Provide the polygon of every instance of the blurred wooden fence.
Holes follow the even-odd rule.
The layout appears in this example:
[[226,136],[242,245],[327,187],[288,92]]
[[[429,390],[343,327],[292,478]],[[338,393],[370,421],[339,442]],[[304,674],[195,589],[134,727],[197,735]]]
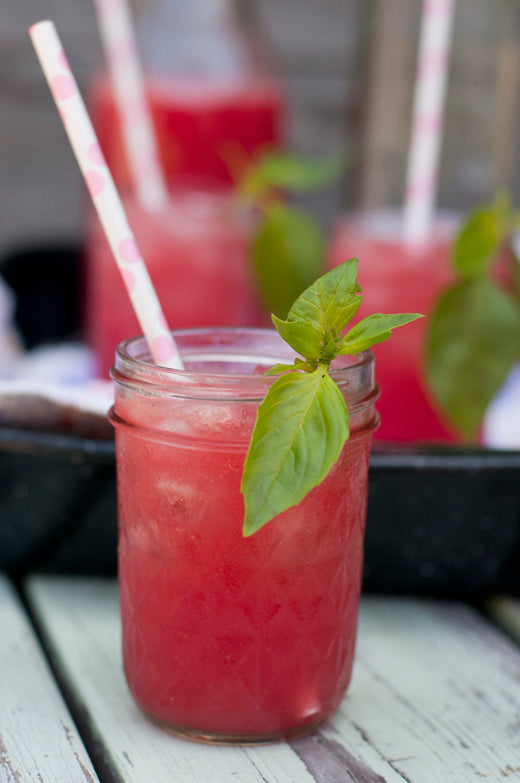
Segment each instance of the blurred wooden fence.
[[[345,144],[349,151],[349,166],[338,186],[308,200],[309,207],[328,224],[342,207],[400,204],[402,198],[421,0],[238,0],[243,16],[263,39],[274,69],[287,84],[289,96],[289,140],[295,150],[318,154]],[[3,0],[0,29],[0,252],[22,243],[79,237],[84,194],[77,168],[27,36],[27,27],[44,16],[56,22],[81,86],[102,60],[91,0],[47,0],[43,8],[40,0]],[[505,186],[519,193],[520,40],[518,0],[458,0],[440,172],[439,204],[444,207],[466,207],[489,196],[496,187]]]

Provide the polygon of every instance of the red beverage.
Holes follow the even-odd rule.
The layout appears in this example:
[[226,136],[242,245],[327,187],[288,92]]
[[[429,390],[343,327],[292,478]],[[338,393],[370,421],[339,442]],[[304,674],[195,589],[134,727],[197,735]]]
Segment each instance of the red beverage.
[[242,537],[244,503],[239,490],[243,465],[259,402],[274,379],[259,375],[266,366],[293,358],[289,348],[270,330],[204,330],[175,334],[187,371],[163,370],[142,361],[146,354],[145,340],[131,341],[119,348],[115,368],[116,398],[111,420],[116,428],[119,512],[119,568],[125,673],[130,689],[141,708],[154,719],[181,734],[214,741],[263,741],[308,733],[338,707],[351,677],[361,580],[370,435],[378,421],[373,406],[377,394],[370,351],[357,357],[342,357],[333,377],[342,384],[351,416],[351,437],[326,479],[298,505],[279,515],[254,535]]
[[[334,228],[327,267],[331,268],[352,257],[359,258],[358,280],[363,289],[364,299],[363,310],[374,313],[418,312],[428,316],[432,311],[438,297],[453,278],[450,266],[451,245],[457,224],[453,217],[439,216],[427,241],[417,246],[408,246],[402,240],[400,212],[381,211],[344,218]],[[437,442],[453,441],[458,437],[440,417],[427,386],[424,369],[424,357],[428,317],[418,320],[395,332],[390,340],[374,346],[377,369],[377,380],[382,390],[378,406],[383,421],[375,437],[380,440],[402,442],[424,441]]]
[[[249,245],[252,228],[252,217],[239,211],[236,205],[225,196],[209,192],[177,191],[167,209],[156,213],[144,211],[134,199],[127,198],[124,203],[127,216],[161,302],[168,324],[173,328],[216,325],[259,325],[262,318],[256,295],[249,257]],[[141,330],[99,220],[92,214],[87,231],[85,268],[86,282],[85,321],[86,340],[96,353],[100,374],[106,376],[113,362],[117,345],[129,335],[139,334]]]
[[[281,144],[284,99],[277,82],[267,76],[257,75],[241,78],[222,79],[200,76],[166,76],[156,75],[146,77],[146,93],[154,125],[162,168],[169,184],[212,181],[231,184],[229,162],[235,156],[250,158],[263,147]],[[90,96],[90,111],[105,157],[117,184],[124,190],[133,188],[120,127],[118,114],[107,79],[99,79],[93,86]]]

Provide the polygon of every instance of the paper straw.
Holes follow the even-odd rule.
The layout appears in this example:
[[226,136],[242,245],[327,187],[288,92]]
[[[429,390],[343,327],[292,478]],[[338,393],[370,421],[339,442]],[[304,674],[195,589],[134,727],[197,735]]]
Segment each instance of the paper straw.
[[135,32],[127,0],[94,0],[112,88],[118,110],[121,128],[129,165],[132,173],[138,201],[146,209],[150,211],[158,210],[166,204],[168,196],[167,189],[160,164],[155,134],[145,93],[144,82],[137,49]]
[[124,210],[91,123],[53,22],[41,21],[30,28],[29,33],[65,128],[124,282],[136,314],[155,362],[163,366],[181,369],[182,363],[175,344],[169,330],[159,302],[133,234],[129,226]]
[[454,12],[454,0],[424,0],[419,44],[418,63],[415,86],[412,126],[407,174],[403,227],[405,242],[416,243],[424,241],[429,232],[436,201],[438,177],[437,171],[443,120],[444,103]]

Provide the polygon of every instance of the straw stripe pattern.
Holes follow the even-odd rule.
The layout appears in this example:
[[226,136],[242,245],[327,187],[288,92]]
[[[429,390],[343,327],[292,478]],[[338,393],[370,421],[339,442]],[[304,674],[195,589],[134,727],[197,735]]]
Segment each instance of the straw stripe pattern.
[[42,21],[32,26],[29,32],[52,94],[60,112],[66,131],[125,284],[138,319],[155,361],[164,366],[181,369],[182,364],[175,344],[167,327],[163,313],[143,259],[139,251],[109,170],[106,163],[90,120],[54,25],[51,21]]
[[438,177],[437,169],[439,156],[445,94],[454,10],[454,0],[424,0],[422,16],[415,90],[404,209],[404,239],[409,243],[421,243],[428,235],[435,205]]
[[166,204],[168,195],[160,163],[154,129],[145,93],[144,84],[130,11],[126,0],[96,0],[95,6],[112,88],[118,109],[127,157],[132,172],[137,198],[143,208],[153,211],[158,210]]

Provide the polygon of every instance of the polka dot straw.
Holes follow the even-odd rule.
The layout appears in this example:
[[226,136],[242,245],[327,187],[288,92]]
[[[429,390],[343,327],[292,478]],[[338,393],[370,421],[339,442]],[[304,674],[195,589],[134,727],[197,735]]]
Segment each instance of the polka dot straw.
[[423,0],[423,5],[413,112],[404,209],[404,239],[409,243],[422,242],[428,235],[435,205],[438,177],[437,170],[442,129],[444,101],[455,0]]
[[169,330],[146,267],[128,223],[121,201],[106,163],[53,22],[41,21],[30,28],[29,33],[63,122],[66,131],[125,284],[131,301],[155,362],[163,366],[181,369],[182,363],[177,348]]
[[156,140],[152,121],[147,103],[133,25],[127,0],[96,0],[95,7],[111,84],[117,106],[128,160],[132,173],[138,201],[146,210],[158,210],[166,204],[168,197],[167,190],[160,164]]

